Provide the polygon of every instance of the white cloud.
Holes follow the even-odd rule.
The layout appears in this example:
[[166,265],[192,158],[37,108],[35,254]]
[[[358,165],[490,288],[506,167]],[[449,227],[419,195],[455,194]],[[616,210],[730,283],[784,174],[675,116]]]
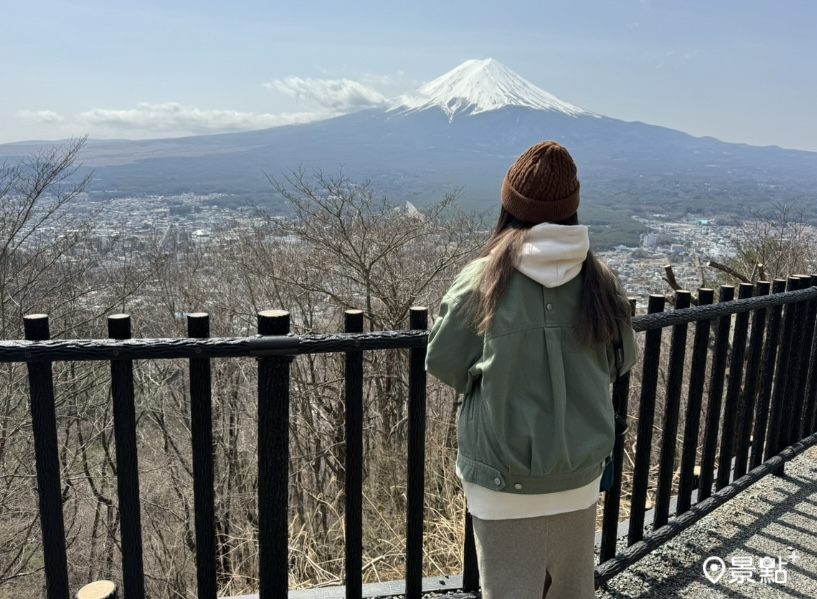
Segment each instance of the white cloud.
[[64,118],[56,112],[48,110],[35,111],[21,110],[14,115],[18,118],[35,121],[45,124],[57,124],[63,122]]
[[333,115],[318,114],[305,112],[276,114],[247,112],[231,110],[202,109],[195,106],[185,105],[173,102],[156,104],[140,103],[135,108],[125,109],[94,109],[77,114],[76,120],[80,123],[94,128],[99,127],[126,131],[133,130],[148,129],[159,134],[184,132],[196,134],[259,129],[289,124],[308,122]]
[[339,113],[343,113],[373,107],[382,107],[387,105],[388,101],[385,96],[372,87],[359,82],[347,79],[319,79],[295,77],[288,77],[283,79],[275,80],[262,84],[267,88],[287,95],[301,101],[305,100]]
[[396,77],[366,73],[357,81],[344,78],[334,79],[321,79],[294,77],[272,80],[262,85],[266,88],[303,103],[302,107],[276,113],[202,108],[176,102],[154,103],[141,103],[129,108],[94,108],[74,114],[63,114],[50,110],[19,110],[15,115],[17,119],[37,123],[40,135],[51,138],[87,134],[94,138],[124,137],[134,139],[144,139],[254,130],[317,121],[368,108],[389,106],[389,100],[376,88],[394,87],[401,83],[405,75],[401,72]]
[[[388,106],[388,102],[385,96],[370,85],[347,79],[318,79],[291,77],[264,83],[263,86],[300,101],[307,100],[313,109],[294,112],[266,113],[201,108],[176,102],[154,103],[139,103],[135,107],[122,109],[94,108],[68,117],[49,110],[38,111],[22,110],[16,113],[17,118],[35,121],[51,129],[49,135],[84,134],[99,138],[111,137],[146,138],[168,137],[263,129],[284,125],[304,123],[325,119],[367,108]],[[366,76],[373,83],[385,84],[392,81],[389,77]]]
[[16,113],[17,118],[36,122],[44,126],[49,126],[50,135],[88,134],[92,137],[100,138],[122,136],[133,138],[146,138],[179,136],[251,130],[309,122],[337,116],[340,112],[323,109],[315,111],[294,112],[277,114],[208,109],[172,102],[156,104],[142,103],[131,109],[108,109],[96,108],[67,117],[50,110],[39,111],[21,110]]

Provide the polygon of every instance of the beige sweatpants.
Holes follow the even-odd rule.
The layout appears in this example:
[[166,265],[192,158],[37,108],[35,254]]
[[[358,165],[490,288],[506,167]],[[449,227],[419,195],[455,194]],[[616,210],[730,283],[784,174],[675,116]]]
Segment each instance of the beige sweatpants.
[[542,517],[501,520],[482,520],[474,517],[473,522],[483,599],[591,599],[595,596],[594,585],[594,547],[596,504],[583,510]]

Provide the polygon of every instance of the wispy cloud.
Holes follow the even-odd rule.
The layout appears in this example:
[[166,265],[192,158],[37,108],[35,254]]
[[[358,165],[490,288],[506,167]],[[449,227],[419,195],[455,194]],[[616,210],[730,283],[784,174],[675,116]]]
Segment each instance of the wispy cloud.
[[18,118],[38,122],[45,124],[58,124],[64,121],[64,117],[56,112],[48,110],[33,111],[27,110],[21,110],[16,112],[15,116]]
[[283,79],[274,80],[263,84],[267,88],[287,95],[301,101],[312,102],[324,108],[341,113],[354,111],[366,108],[386,106],[388,102],[385,96],[373,87],[360,82],[347,79],[319,79],[295,77],[288,77]]
[[47,126],[53,135],[88,134],[92,137],[123,137],[136,138],[169,137],[262,129],[285,125],[304,123],[325,119],[367,108],[388,106],[387,98],[373,86],[394,83],[391,78],[385,76],[365,75],[366,83],[345,79],[319,79],[292,77],[267,82],[262,86],[306,104],[302,110],[276,113],[201,108],[197,106],[174,102],[156,103],[140,103],[133,107],[119,109],[95,108],[71,115],[63,115],[51,110],[19,110],[15,117]]
[[157,104],[141,103],[129,109],[110,109],[96,108],[70,116],[64,116],[52,111],[37,111],[21,110],[16,113],[16,117],[49,125],[54,125],[65,131],[78,130],[89,133],[93,137],[105,137],[121,135],[139,138],[189,135],[228,132],[268,128],[291,124],[305,123],[335,116],[340,113],[323,110],[273,114],[227,110],[204,109],[194,106],[171,102]]
[[142,103],[131,109],[94,109],[78,114],[76,120],[91,126],[100,126],[123,130],[148,128],[159,132],[176,131],[186,131],[194,133],[203,133],[221,131],[233,131],[264,128],[309,121],[321,117],[312,113],[292,113],[278,114],[206,109],[172,102],[158,104]]

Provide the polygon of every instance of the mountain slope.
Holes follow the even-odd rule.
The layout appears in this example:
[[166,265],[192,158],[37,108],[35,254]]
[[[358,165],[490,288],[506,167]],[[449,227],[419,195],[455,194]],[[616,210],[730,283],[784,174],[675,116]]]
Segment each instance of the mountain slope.
[[[266,201],[273,197],[267,175],[278,176],[292,168],[320,169],[331,173],[339,167],[352,179],[368,179],[396,200],[408,199],[418,205],[455,188],[462,188],[466,205],[495,208],[502,177],[518,155],[531,145],[547,138],[564,144],[576,159],[582,179],[583,205],[594,203],[631,211],[737,211],[774,202],[800,200],[817,220],[817,153],[724,143],[712,138],[697,138],[682,132],[637,122],[626,122],[585,111],[540,90],[495,61],[469,61],[400,100],[389,110],[373,109],[318,122],[250,132],[145,141],[97,141],[88,143],[82,160],[96,171],[92,190],[98,199],[126,194],[229,193],[237,200]],[[27,154],[35,145],[17,144],[0,146],[0,157]]]

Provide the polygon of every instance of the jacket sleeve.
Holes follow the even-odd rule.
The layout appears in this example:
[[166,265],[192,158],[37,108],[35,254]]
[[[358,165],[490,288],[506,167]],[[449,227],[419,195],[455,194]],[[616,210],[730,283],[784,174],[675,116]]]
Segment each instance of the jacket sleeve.
[[426,368],[429,373],[455,389],[458,393],[466,394],[470,391],[475,375],[473,368],[481,358],[483,350],[483,339],[473,328],[470,316],[464,305],[463,296],[445,297],[442,302],[439,314],[430,332],[426,360]]
[[[636,334],[630,326],[627,326],[622,332],[623,358],[623,364],[621,370],[621,374],[628,372],[635,364],[638,358],[638,350]],[[611,382],[614,382],[618,373],[615,364],[615,354],[614,350],[611,346],[607,351]]]
[[[628,324],[621,332],[623,351],[623,362],[620,374],[628,372],[635,364],[638,358],[638,348],[636,334],[630,325],[629,319]],[[610,366],[610,376],[611,382],[614,382],[618,373],[615,364],[615,353],[613,348],[608,348],[608,362]],[[618,293],[623,301],[629,302],[627,294],[617,276],[616,279],[616,285]]]

